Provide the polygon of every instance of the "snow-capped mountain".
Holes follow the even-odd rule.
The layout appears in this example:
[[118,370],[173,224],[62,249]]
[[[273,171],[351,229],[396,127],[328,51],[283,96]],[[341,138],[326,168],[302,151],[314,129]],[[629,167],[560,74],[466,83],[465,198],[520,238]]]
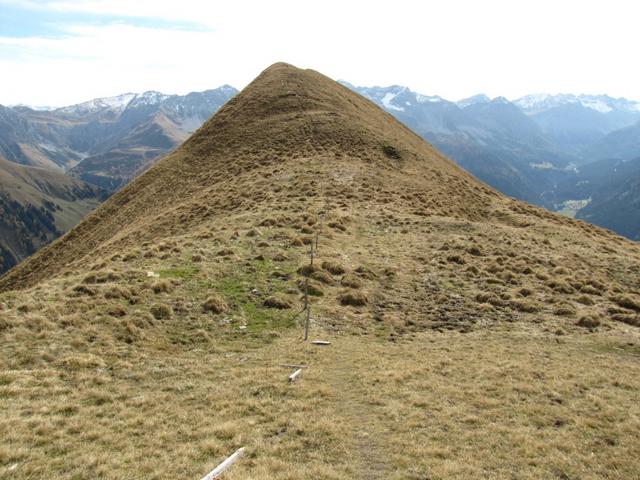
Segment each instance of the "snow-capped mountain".
[[344,85],[385,108],[385,110],[402,112],[411,107],[419,104],[430,103],[438,103],[446,100],[438,96],[433,96],[425,95],[411,91],[408,87],[396,85],[385,87],[357,87],[345,81],[339,81]]
[[[623,133],[636,131],[628,127],[640,121],[640,104],[623,98],[617,99],[604,95],[529,95],[512,102],[504,97],[490,98],[482,93],[453,103],[439,96],[414,93],[407,87],[396,85],[385,87],[355,87],[345,82],[346,86],[375,102],[476,176],[505,193],[530,202],[552,208],[560,202],[557,185],[583,164],[605,157],[608,151],[614,158],[623,158],[608,140],[621,138]],[[634,143],[625,142],[625,158],[632,158]],[[591,147],[602,138],[602,147]]]
[[483,94],[479,94],[457,101],[456,104],[461,108],[465,108],[472,105],[476,104],[489,103],[491,100],[487,95]]
[[156,159],[182,142],[228,100],[238,92],[232,87],[225,85],[219,88],[185,95],[169,95],[154,91],[139,93],[127,93],[111,97],[99,98],[78,104],[49,110],[36,110],[23,106],[11,108],[0,106],[0,155],[17,163],[67,171],[89,182],[110,190],[116,189],[131,178],[144,165],[149,165]]
[[109,110],[120,112],[129,104],[131,100],[138,95],[134,93],[126,93],[117,96],[109,97],[99,98],[73,105],[53,109],[52,111],[60,113],[78,115],[84,115]]
[[540,113],[553,108],[571,104],[579,104],[586,108],[602,113],[610,113],[615,111],[626,112],[640,112],[640,102],[624,99],[626,98],[614,98],[607,95],[587,95],[559,94],[555,95],[545,94],[532,94],[520,98],[514,101],[525,113],[532,115]]

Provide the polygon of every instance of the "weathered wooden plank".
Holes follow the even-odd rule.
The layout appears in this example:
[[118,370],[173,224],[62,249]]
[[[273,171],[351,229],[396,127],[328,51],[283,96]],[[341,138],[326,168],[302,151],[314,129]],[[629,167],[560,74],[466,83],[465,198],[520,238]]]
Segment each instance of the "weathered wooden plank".
[[218,478],[223,473],[241,457],[245,449],[246,448],[242,447],[235,452],[209,473],[200,480],[214,480]]
[[289,364],[280,364],[281,367],[290,368],[297,368],[295,369],[302,368],[307,368],[309,367],[305,365]]
[[296,381],[301,374],[303,370],[304,369],[300,368],[293,373],[289,376],[289,382],[293,382]]

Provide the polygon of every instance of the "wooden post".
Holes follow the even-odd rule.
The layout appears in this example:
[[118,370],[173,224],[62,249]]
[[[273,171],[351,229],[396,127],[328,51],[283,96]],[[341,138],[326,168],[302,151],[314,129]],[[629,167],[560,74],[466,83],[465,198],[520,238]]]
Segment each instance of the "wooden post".
[[310,304],[307,309],[307,311],[305,323],[305,330],[304,339],[305,341],[308,340],[308,336],[310,324],[310,317],[311,311]]
[[310,245],[310,265],[313,266],[314,260],[314,243],[312,238]]
[[244,451],[244,447],[242,447],[229,457],[225,460],[213,470],[200,480],[213,480],[217,479],[234,463],[240,458]]
[[304,337],[304,341],[308,341],[308,336],[310,320],[311,307],[308,298],[308,282],[309,282],[308,278],[305,278],[305,305],[306,313],[305,324]]

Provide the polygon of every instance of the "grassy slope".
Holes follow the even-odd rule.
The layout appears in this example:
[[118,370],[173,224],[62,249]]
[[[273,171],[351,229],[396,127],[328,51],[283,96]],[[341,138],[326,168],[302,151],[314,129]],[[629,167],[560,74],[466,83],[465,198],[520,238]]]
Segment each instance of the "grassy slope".
[[[296,267],[306,262],[306,246],[290,246],[282,228],[262,228],[258,237],[235,236],[229,231],[201,232],[206,238],[179,238],[120,256],[103,268],[83,276],[71,275],[21,293],[9,292],[1,295],[3,341],[0,384],[0,467],[14,478],[198,478],[238,447],[247,446],[247,455],[226,478],[282,479],[349,478],[572,478],[635,478],[637,474],[640,376],[640,336],[636,328],[605,319],[593,332],[575,325],[579,313],[554,315],[554,308],[575,298],[572,294],[531,314],[483,306],[479,319],[447,317],[449,324],[414,314],[401,321],[395,309],[385,310],[382,319],[373,317],[368,308],[338,308],[336,298],[343,287],[322,285],[324,296],[315,300],[312,337],[332,340],[332,346],[319,349],[301,341],[302,328],[292,317],[301,303],[296,292]],[[347,234],[323,234],[319,260],[341,261],[338,246]],[[203,314],[202,303],[214,291],[229,303],[229,313]],[[298,383],[289,385],[281,363],[302,363],[310,366]],[[262,307],[264,299],[277,293],[290,299],[294,308],[281,311]],[[441,294],[453,296],[462,279],[452,271]],[[173,311],[169,318],[155,319],[152,313],[155,305],[165,305]],[[370,241],[368,235],[348,235],[356,251]],[[353,272],[364,258],[357,256],[341,263]],[[371,299],[377,282],[359,276]],[[375,260],[370,271],[381,276],[383,266]],[[160,279],[147,279],[146,268],[159,273]],[[607,301],[591,295],[600,310]],[[519,288],[531,284],[528,278],[519,278]],[[410,295],[404,286],[389,287]],[[434,310],[451,302],[429,305]],[[232,249],[234,255],[218,255]]]
[[[247,446],[247,454],[227,478],[637,478],[638,392],[640,251],[635,244],[597,228],[504,198],[468,176],[376,107],[318,75],[277,64],[228,105],[183,147],[110,199],[75,230],[0,280],[0,410],[0,469],[16,478],[199,478],[239,446]],[[313,273],[313,337],[332,340],[332,346],[320,349],[301,342],[301,327],[293,316],[299,308],[309,240],[319,233],[319,266],[328,261],[343,267],[344,275],[328,264]],[[289,386],[280,363],[308,363],[302,381]],[[229,308],[216,314],[202,310],[207,297],[219,295]],[[365,297],[364,306],[343,305],[344,293]],[[284,311],[263,306],[273,296],[292,306]]]

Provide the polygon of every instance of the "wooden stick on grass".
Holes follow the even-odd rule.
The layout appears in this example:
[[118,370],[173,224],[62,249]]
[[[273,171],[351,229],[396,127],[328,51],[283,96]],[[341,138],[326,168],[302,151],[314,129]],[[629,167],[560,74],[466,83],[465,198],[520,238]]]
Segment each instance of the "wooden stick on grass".
[[243,446],[225,460],[213,470],[200,480],[213,480],[217,479],[232,465],[238,460],[245,450]]

